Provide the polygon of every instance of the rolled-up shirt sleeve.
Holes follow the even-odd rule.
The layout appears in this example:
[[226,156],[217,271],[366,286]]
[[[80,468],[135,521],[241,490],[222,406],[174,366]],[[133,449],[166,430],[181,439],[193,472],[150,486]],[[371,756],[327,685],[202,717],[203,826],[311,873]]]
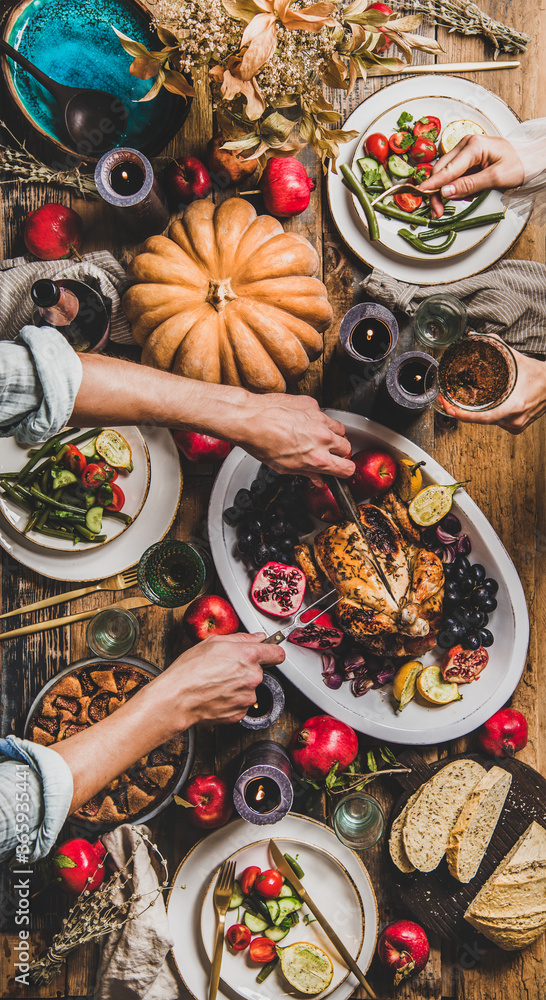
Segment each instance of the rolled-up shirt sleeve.
[[62,757],[52,749],[14,736],[0,739],[0,861],[9,860],[13,857],[33,863],[48,854],[53,847],[68,814],[73,794],[73,781],[70,769]]
[[82,366],[78,355],[58,330],[46,327],[25,326],[14,342],[0,341],[0,436],[14,436],[20,444],[34,444],[44,441],[61,430],[69,420],[82,379]]

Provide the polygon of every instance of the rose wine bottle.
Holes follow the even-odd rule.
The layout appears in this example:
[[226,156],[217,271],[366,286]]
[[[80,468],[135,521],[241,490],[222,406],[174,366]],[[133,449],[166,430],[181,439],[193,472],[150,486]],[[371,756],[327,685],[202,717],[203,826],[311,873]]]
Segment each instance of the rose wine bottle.
[[110,318],[103,297],[85,282],[72,279],[61,279],[57,281],[50,279],[39,279],[31,287],[31,297],[35,305],[34,321],[39,326],[50,326],[59,330],[77,352],[98,352],[105,346],[110,330]]

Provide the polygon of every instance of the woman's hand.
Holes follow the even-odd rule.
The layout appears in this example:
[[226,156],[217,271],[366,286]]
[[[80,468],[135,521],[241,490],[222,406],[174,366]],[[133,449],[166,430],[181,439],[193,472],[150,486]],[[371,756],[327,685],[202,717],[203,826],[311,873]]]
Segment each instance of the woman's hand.
[[501,190],[516,187],[523,183],[525,174],[522,162],[517,152],[507,139],[480,135],[471,135],[463,138],[451,151],[440,158],[433,166],[431,176],[419,185],[422,192],[432,192],[440,189],[440,194],[431,195],[431,206],[435,217],[440,218],[443,214],[444,208],[441,196],[445,199],[458,199],[475,195],[484,190],[497,188]]
[[533,422],[546,412],[546,363],[527,356],[514,350],[517,361],[518,371],[516,383],[513,391],[505,402],[491,410],[478,413],[469,413],[453,406],[442,398],[442,405],[446,413],[460,421],[487,424],[496,424],[513,434],[520,434]]

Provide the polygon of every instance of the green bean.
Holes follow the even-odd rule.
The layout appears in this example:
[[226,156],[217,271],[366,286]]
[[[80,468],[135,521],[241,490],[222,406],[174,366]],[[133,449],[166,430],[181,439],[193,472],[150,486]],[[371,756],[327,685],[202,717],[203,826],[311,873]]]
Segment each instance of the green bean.
[[51,537],[74,540],[74,530],[49,527],[45,526],[39,528],[35,527],[35,530],[44,535]]
[[133,519],[131,516],[121,511],[110,511],[105,508],[103,511],[103,517],[109,517],[114,518],[123,521],[126,525],[132,523]]
[[22,503],[28,505],[32,510],[35,505],[33,504],[31,495],[27,490],[16,485],[12,485],[4,480],[0,479],[0,486],[9,497],[18,503]]
[[342,164],[340,168],[343,177],[343,181],[356,197],[362,206],[368,224],[369,238],[372,241],[379,239],[379,227],[376,214],[366,191],[353,172],[347,164]]
[[268,976],[272,973],[279,961],[278,956],[271,961],[262,967],[262,968],[256,977],[256,983],[263,983]]
[[16,480],[19,474],[20,473],[15,473],[2,472],[1,477],[6,480]]
[[286,861],[292,869],[295,875],[300,879],[304,877],[304,872],[298,861],[289,854],[285,853],[284,857]]
[[73,514],[81,515],[82,509],[68,505],[47,496],[35,487],[32,487],[31,492],[32,496],[37,500],[43,502],[57,510],[67,511]]
[[74,429],[70,429],[52,438],[41,447],[28,461],[19,474],[18,484],[24,484],[33,468],[37,464],[38,460],[51,452],[55,447],[58,442],[69,434],[73,433]]
[[39,505],[30,515],[26,525],[23,530],[23,534],[28,534],[29,531],[33,529],[37,522],[40,513],[42,508]]
[[85,524],[85,515],[78,515],[65,511],[58,510],[54,511],[50,510],[49,514],[52,520],[59,520],[61,523],[65,521],[69,523],[74,523]]
[[503,212],[498,212],[459,221],[451,220],[445,224],[443,229],[435,229],[425,230],[419,233],[419,238],[425,242],[437,238],[446,233],[452,231],[458,232],[464,230],[497,223],[505,217]]
[[[483,202],[491,191],[484,191],[474,199],[474,201],[462,211],[452,216],[448,222],[442,217],[441,219],[431,219],[426,223],[432,227],[445,228],[447,227],[452,228],[452,223],[463,220],[477,208]],[[403,222],[415,224],[415,214],[406,212],[381,203],[377,203],[376,210],[387,216]]]
[[[90,439],[92,437],[97,437],[105,429],[100,427],[94,429],[83,432],[78,436],[66,442],[68,446],[76,445]],[[78,428],[74,428],[73,430],[78,430]]]
[[[440,245],[433,245],[426,242],[422,242],[420,237],[406,230],[402,229],[398,231],[398,235],[411,244],[417,250],[426,254],[440,254],[451,247],[456,238],[456,233],[452,231],[448,233],[446,239]],[[435,230],[434,234],[436,238],[444,234]]]

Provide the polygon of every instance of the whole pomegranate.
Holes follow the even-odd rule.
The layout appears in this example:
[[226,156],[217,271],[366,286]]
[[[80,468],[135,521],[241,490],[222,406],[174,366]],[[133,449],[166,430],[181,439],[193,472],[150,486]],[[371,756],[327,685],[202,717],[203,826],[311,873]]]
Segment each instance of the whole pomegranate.
[[47,203],[28,215],[25,222],[24,239],[27,250],[32,254],[42,260],[53,260],[70,257],[72,254],[77,256],[83,242],[83,225],[81,216],[70,208],[58,203]]
[[478,739],[483,751],[494,757],[511,757],[526,746],[528,738],[528,726],[525,716],[517,710],[507,708],[497,712],[485,723],[478,733]]
[[339,773],[354,761],[358,752],[358,740],[355,732],[351,727],[329,715],[311,717],[294,733],[290,745],[290,750],[294,763],[302,775],[310,780],[324,778],[337,761]]
[[78,894],[85,889],[91,893],[101,885],[105,877],[104,860],[107,851],[99,839],[93,843],[81,838],[77,838],[65,842],[56,849],[51,858],[51,865],[54,874],[66,892]]
[[314,182],[307,174],[304,165],[294,157],[279,158],[275,157],[269,159],[259,183],[263,193],[266,212],[278,217],[290,217],[300,214],[308,207],[310,200],[310,193],[314,188]]
[[424,968],[429,957],[430,947],[426,934],[422,927],[416,923],[408,920],[401,919],[387,926],[380,935],[377,947],[378,956],[383,965],[394,973],[394,985],[399,985],[403,980],[420,971]]
[[216,182],[222,186],[228,186],[240,183],[254,173],[258,165],[258,160],[244,156],[241,152],[221,148],[227,140],[223,137],[219,136],[210,140],[206,153],[206,160],[208,168]]

